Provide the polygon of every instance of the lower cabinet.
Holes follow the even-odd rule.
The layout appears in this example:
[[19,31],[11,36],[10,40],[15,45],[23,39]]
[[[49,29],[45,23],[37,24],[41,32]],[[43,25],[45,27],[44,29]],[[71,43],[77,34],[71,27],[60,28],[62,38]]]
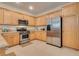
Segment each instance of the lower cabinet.
[[46,35],[46,31],[42,31],[41,34],[42,39],[40,40],[45,41],[46,41],[47,37]]
[[36,34],[35,36],[35,31],[31,31],[33,32],[30,32],[29,39],[31,40],[35,40]]
[[46,41],[47,37],[46,39],[47,35],[46,37],[46,31],[36,31],[36,39],[43,41]]
[[46,36],[47,38],[46,33],[46,31],[32,31],[31,33],[30,31],[29,39],[32,40],[37,40],[46,41]]
[[17,44],[19,44],[19,33],[3,33],[3,37],[4,37],[9,46],[13,46]]
[[3,56],[5,53],[5,49],[4,48],[0,48],[0,56]]

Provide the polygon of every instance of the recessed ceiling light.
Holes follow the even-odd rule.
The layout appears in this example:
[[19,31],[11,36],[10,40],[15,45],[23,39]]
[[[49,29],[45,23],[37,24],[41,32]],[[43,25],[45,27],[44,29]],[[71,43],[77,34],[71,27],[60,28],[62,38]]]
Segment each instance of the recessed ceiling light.
[[29,9],[32,10],[34,9],[33,6],[29,6]]

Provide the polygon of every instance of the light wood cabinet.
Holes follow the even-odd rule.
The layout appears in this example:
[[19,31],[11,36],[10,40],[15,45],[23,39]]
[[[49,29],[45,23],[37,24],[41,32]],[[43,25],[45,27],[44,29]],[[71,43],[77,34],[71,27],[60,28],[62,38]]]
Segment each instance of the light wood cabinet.
[[24,17],[24,20],[28,20],[29,18],[29,16],[27,15],[22,16]]
[[25,15],[24,16],[24,20],[27,20],[28,21],[28,25],[34,26],[35,24],[35,18],[31,16]]
[[10,10],[4,9],[4,24],[11,24],[12,19],[12,15]]
[[18,13],[14,12],[12,12],[12,17],[11,24],[14,25],[18,25]]
[[0,48],[0,56],[3,56],[5,53],[5,49],[4,48]]
[[41,40],[42,36],[41,38],[41,32],[40,31],[36,31],[35,34],[36,34],[36,38],[37,40]]
[[36,19],[36,25],[38,26],[42,26],[47,25],[47,22],[46,17],[42,16],[37,18]]
[[34,17],[30,16],[29,19],[29,25],[35,26],[33,25],[35,25],[35,21]]
[[3,8],[0,8],[0,24],[3,24]]
[[[22,20],[28,20],[28,25],[35,25],[35,21],[34,17],[25,15],[20,13],[15,12],[5,9],[4,10],[4,24],[14,25],[18,25],[18,21],[19,19]],[[2,17],[0,21],[1,23],[1,25],[3,21]],[[1,11],[2,13],[2,10]],[[1,13],[1,15],[2,15],[2,14]]]
[[14,25],[18,25],[18,21],[19,19],[24,20],[23,16],[24,15],[16,12],[15,12],[5,9],[4,10],[4,24]]
[[46,31],[36,31],[36,39],[43,41],[46,41],[47,37],[46,39]]
[[28,15],[24,15],[24,20],[28,21],[28,26],[29,24],[29,19],[30,19]]
[[76,3],[77,5],[76,9],[77,7],[77,15],[79,15],[79,2]]
[[52,18],[59,16],[62,16],[62,10],[61,9],[54,12],[49,14],[48,17],[49,19]]
[[79,33],[78,35],[79,31],[79,26],[78,28],[79,24],[79,20],[78,16],[71,16],[67,17],[63,17],[63,28],[62,26],[63,30],[63,33],[62,31],[63,35],[63,45],[69,47],[77,49],[79,49]]
[[31,31],[33,32],[30,32],[29,39],[31,40],[35,40],[36,38],[35,31]]
[[9,45],[9,46],[13,46],[17,44],[19,44],[19,33],[11,33],[7,32],[9,33],[3,33],[3,36]]
[[17,13],[18,20],[19,19],[24,20],[24,15],[20,13]]
[[42,41],[46,41],[47,40],[46,31],[42,31],[41,34],[41,39]]
[[63,7],[62,10],[62,15],[65,16],[76,15],[77,13],[77,4],[75,3],[73,4],[71,4]]

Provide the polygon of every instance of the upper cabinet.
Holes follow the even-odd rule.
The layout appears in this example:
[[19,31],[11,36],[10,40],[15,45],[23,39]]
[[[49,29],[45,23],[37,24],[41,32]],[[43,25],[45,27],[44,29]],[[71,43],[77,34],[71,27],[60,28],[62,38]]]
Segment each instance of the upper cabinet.
[[49,14],[48,18],[50,18],[50,19],[58,16],[62,16],[62,11],[60,10],[62,9],[58,10]]
[[31,16],[29,18],[29,25],[33,25],[31,26],[35,25],[35,18]]
[[17,13],[18,20],[21,19],[19,20],[24,20],[24,15],[20,13]]
[[30,17],[26,15],[22,16],[24,17],[24,20],[28,20],[29,18]]
[[35,24],[35,18],[31,16],[25,15],[24,16],[24,20],[28,20],[28,25],[34,26]]
[[76,3],[77,7],[77,15],[79,15],[79,2]]
[[12,16],[11,11],[6,9],[4,9],[4,24],[11,24]]
[[3,8],[0,8],[0,24],[3,24]]
[[13,12],[13,20],[12,21],[14,25],[19,25],[18,22],[18,20],[24,20],[24,15],[16,12]]
[[19,19],[22,20],[28,20],[28,25],[30,25],[34,26],[35,24],[35,18],[31,16],[26,15],[16,12],[6,9],[0,8],[0,24],[4,24],[13,25],[18,25],[18,21]]
[[28,15],[24,15],[24,20],[28,21],[28,26],[29,24],[29,16]]
[[65,16],[76,15],[77,13],[77,4],[75,2],[74,4],[68,5],[63,7],[62,10],[62,15]]
[[24,15],[23,14],[12,11],[5,9],[4,10],[4,24],[14,25],[18,25],[18,20],[21,19],[19,20],[24,20]]
[[38,26],[42,26],[47,25],[47,21],[45,16],[41,16],[41,17],[36,18],[36,25]]
[[23,15],[20,14],[16,12],[11,11],[6,9],[4,9],[4,24],[14,25],[18,25],[18,21],[19,19],[23,19]]
[[18,25],[18,13],[14,12],[12,12],[12,17],[11,24],[14,25]]

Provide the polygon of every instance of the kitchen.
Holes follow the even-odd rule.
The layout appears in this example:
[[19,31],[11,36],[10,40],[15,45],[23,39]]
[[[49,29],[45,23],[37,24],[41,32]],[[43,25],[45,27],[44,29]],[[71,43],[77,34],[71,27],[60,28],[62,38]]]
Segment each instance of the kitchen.
[[[23,8],[28,11],[29,10],[22,6],[25,6],[25,5],[27,6],[33,3],[30,3],[28,2],[27,3],[26,2],[24,3],[24,2],[19,3],[19,2],[17,3],[17,2],[2,2],[2,3],[0,3],[0,33],[2,34],[0,36],[2,39],[4,39],[5,42],[2,42],[2,40],[0,40],[1,41],[0,46],[2,48],[0,50],[1,55],[7,55],[5,53],[6,50],[12,47],[18,46],[17,45],[23,45],[23,44],[26,44],[30,42],[37,40],[44,42],[46,45],[48,45],[52,47],[54,46],[54,47],[60,48],[60,49],[64,47],[66,47],[66,48],[71,48],[72,50],[78,50],[79,51],[79,43],[78,42],[79,41],[79,38],[78,35],[79,35],[79,32],[78,32],[79,31],[78,25],[79,25],[79,19],[78,19],[79,17],[78,17],[79,11],[78,10],[79,10],[79,3],[67,3],[67,2],[60,2],[60,3],[59,2],[58,3],[56,2],[54,3],[53,1],[52,3],[49,2],[48,4],[48,8],[49,6],[52,6],[52,3],[55,5],[56,5],[55,7],[50,7],[48,11],[46,11],[46,13],[42,14],[44,11],[43,12],[41,11],[41,15],[39,11],[37,14],[34,14],[34,15],[31,14],[30,13],[27,13],[24,11],[20,9],[21,8],[23,9]],[[40,7],[42,5],[43,7],[42,8],[47,6],[47,5],[45,6],[43,4],[45,4],[45,3],[35,3],[33,5],[37,8],[38,7],[38,8],[41,8],[41,7]],[[32,13],[35,12],[33,9],[32,6],[29,6],[29,8],[31,11],[30,12],[32,12]],[[50,8],[53,8],[53,10],[52,9],[50,10]],[[58,6],[56,9],[56,6]],[[36,45],[39,46],[39,44]],[[50,3],[51,5],[49,5]],[[36,5],[38,5],[37,7]],[[60,6],[58,6],[59,4]],[[70,10],[70,12],[68,12]],[[12,5],[10,6],[10,5]],[[19,8],[17,9],[17,8]],[[71,20],[73,20],[71,21]],[[38,42],[38,43],[40,43]],[[39,47],[39,48],[41,48]],[[47,3],[46,3],[47,4]],[[57,4],[56,4],[57,3]],[[35,4],[35,5],[34,5]],[[40,6],[39,6],[40,5]],[[39,6],[39,7],[38,6]],[[16,8],[15,7],[16,7]],[[41,9],[40,9],[41,10]],[[50,10],[50,11],[49,10]],[[51,10],[52,10],[52,11]],[[36,11],[37,12],[37,11]],[[39,14],[39,15],[38,15]],[[43,50],[44,50],[44,49]],[[78,55],[79,55],[79,54]]]

